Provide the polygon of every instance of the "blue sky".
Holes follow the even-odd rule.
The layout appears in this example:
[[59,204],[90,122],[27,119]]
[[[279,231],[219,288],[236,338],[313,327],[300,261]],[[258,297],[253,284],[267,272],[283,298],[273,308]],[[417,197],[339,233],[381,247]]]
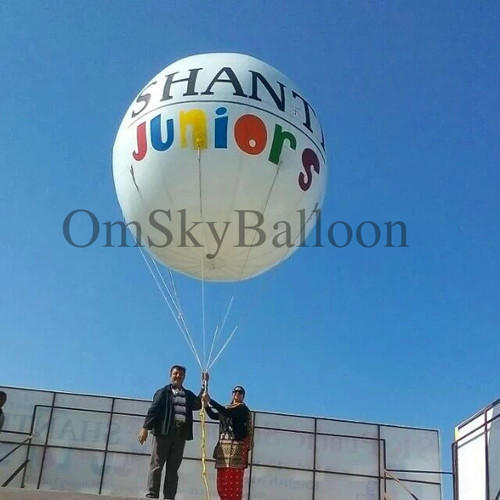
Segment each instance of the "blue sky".
[[[287,261],[258,278],[238,285],[206,287],[207,325],[216,325],[233,290],[236,298],[230,324],[239,324],[239,331],[212,373],[212,393],[223,400],[235,382],[246,386],[249,405],[255,409],[439,428],[442,433],[444,468],[450,470],[449,447],[455,425],[498,396],[499,339],[499,179],[499,7],[492,1],[395,2],[383,1],[252,2],[247,6],[232,2],[147,1],[5,1],[0,4],[1,207],[3,232],[0,263],[1,289],[2,384],[147,398],[165,381],[168,366],[176,361],[188,366],[187,387],[198,387],[198,369],[135,248],[103,248],[104,241],[83,250],[69,246],[62,236],[64,216],[79,207],[93,211],[102,222],[122,217],[112,184],[111,153],[115,135],[127,107],[146,82],[168,64],[188,55],[209,52],[243,52],[264,60],[290,77],[312,102],[324,127],[330,175],[323,210],[324,227],[340,219],[355,227],[364,221],[405,221],[409,248],[363,248],[354,243],[344,248],[302,248]],[[193,329],[200,331],[200,283],[180,277],[178,284]]]

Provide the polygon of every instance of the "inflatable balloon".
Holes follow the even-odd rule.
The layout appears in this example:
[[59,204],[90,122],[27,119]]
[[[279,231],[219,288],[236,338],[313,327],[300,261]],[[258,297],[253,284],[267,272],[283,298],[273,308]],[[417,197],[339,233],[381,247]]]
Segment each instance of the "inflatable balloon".
[[117,195],[125,219],[137,240],[165,265],[190,276],[216,281],[240,280],[260,274],[289,256],[305,239],[316,219],[315,214],[323,200],[326,182],[327,166],[322,130],[315,111],[307,99],[288,78],[266,63],[246,55],[230,53],[212,53],[191,56],[169,65],[150,81],[132,102],[119,128],[113,150],[113,173]]

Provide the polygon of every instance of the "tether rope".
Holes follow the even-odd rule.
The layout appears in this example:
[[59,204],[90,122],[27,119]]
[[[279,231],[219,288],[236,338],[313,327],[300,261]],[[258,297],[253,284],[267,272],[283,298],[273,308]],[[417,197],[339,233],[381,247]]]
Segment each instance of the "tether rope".
[[[277,179],[279,174],[280,169],[280,165],[277,166],[273,179],[265,200],[263,209],[261,214],[264,214],[267,208]],[[207,368],[208,371],[220,356],[227,346],[232,339],[238,328],[239,327],[235,327],[224,344],[223,345]],[[245,260],[241,268],[237,281],[241,280],[241,278],[247,265],[250,253],[253,248],[253,244],[257,235],[255,233],[247,252]],[[229,302],[227,310],[229,310],[234,298],[235,293],[233,287],[233,294]],[[215,342],[215,339],[212,341]]]
[[[266,198],[262,212],[263,217],[267,208],[273,190],[280,170],[280,165],[278,165]],[[253,244],[257,235],[255,234],[251,244],[249,247],[245,261],[241,269],[241,271],[237,281],[239,281],[242,276],[248,261],[250,252],[254,248]]]
[[227,306],[226,311],[221,324],[220,328],[220,330],[218,324],[213,335],[211,347],[208,360],[208,365],[210,368],[211,364],[210,361],[211,361],[214,345],[215,347],[215,341],[218,334],[222,331],[224,327],[231,308],[234,300],[234,294],[230,299],[230,300]]
[[[202,364],[189,332],[184,330],[182,324],[179,319],[179,313],[180,312],[175,313],[173,308],[168,299],[159,281],[147,259],[141,247],[139,245],[139,249],[146,265],[152,276],[154,281],[157,286],[159,291],[168,307],[171,313],[190,349],[199,365],[201,370],[203,370]],[[180,317],[182,317],[181,313]]]
[[180,302],[176,292],[175,283],[172,275],[170,271],[170,277],[171,285],[172,289],[167,285],[161,272],[154,258],[150,257],[153,264],[157,273],[161,280],[164,287],[168,294],[172,304],[176,308],[177,316],[181,323],[188,337],[193,349],[197,350],[196,349],[190,330],[186,323]]
[[[206,500],[210,500],[210,494],[207,477],[206,462],[206,413],[203,400],[202,400],[199,414],[200,418],[201,440],[200,444],[201,460],[201,478],[205,491]],[[203,362],[202,374],[208,372],[206,356],[206,339],[205,316],[205,276],[204,255],[203,251],[200,257],[201,277],[201,306],[202,328]],[[200,147],[198,143],[197,154],[199,188],[199,208],[201,221],[204,223],[202,188],[201,152]],[[203,380],[203,394],[207,394],[207,381]],[[207,243],[207,237],[204,242]]]
[[[205,316],[205,295],[204,256],[202,252],[200,259],[201,275],[201,304],[202,326],[202,341],[203,363],[205,369],[206,367],[206,339]],[[199,183],[199,209],[202,226],[205,231],[205,222],[203,210],[202,183],[201,153],[201,149],[198,142],[197,153],[198,179]],[[205,235],[205,244],[208,240]]]
[[[403,489],[407,491],[414,500],[419,500],[418,498],[399,478],[392,474],[386,469],[387,470],[384,470],[385,475],[388,476],[399,484]],[[385,492],[384,495],[386,500],[390,500],[390,498],[387,492]]]
[[202,255],[201,260],[201,272],[202,276],[201,283],[201,307],[202,325],[203,359],[203,366],[205,370],[207,366],[206,357],[206,339],[205,316],[205,290],[204,267],[204,260]]
[[[204,486],[206,500],[210,500],[210,492],[208,484],[207,476],[206,463],[206,412],[203,399],[202,401],[201,408],[199,414],[200,418],[201,440],[200,444],[201,450],[201,476],[202,482]],[[203,394],[207,394],[207,382],[205,379],[203,382]]]
[[236,326],[233,330],[224,344],[210,365],[209,364],[208,371],[212,367],[223,352],[229,343],[232,339],[238,328],[238,326]]

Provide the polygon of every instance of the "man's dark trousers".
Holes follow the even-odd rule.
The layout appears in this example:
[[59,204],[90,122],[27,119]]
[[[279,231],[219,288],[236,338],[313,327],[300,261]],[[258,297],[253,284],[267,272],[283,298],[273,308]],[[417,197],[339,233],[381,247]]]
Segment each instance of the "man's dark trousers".
[[183,425],[178,425],[174,423],[171,427],[168,435],[155,435],[153,442],[153,447],[151,456],[150,469],[148,476],[148,497],[159,498],[159,494],[162,472],[164,464],[166,463],[166,472],[163,491],[165,499],[175,499],[178,482],[178,469],[182,461],[185,444],[185,431]]

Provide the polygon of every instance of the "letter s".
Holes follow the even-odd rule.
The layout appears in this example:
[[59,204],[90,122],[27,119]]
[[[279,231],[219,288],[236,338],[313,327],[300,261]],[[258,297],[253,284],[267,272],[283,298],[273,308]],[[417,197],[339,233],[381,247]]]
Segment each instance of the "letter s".
[[169,210],[156,209],[150,213],[149,220],[150,224],[156,229],[157,229],[164,235],[166,239],[164,244],[155,244],[148,236],[148,243],[149,247],[164,248],[168,246],[172,241],[172,233],[164,225],[157,221],[155,217],[157,213],[161,213],[167,216],[169,221],[171,221],[171,214]]
[[148,85],[144,88],[136,99],[137,104],[143,102],[143,106],[137,111],[133,110],[132,109],[131,118],[134,118],[141,113],[147,107],[149,103],[151,98],[151,94],[145,92],[148,88],[156,84],[158,82],[154,81]]
[[306,148],[302,154],[302,162],[305,173],[301,172],[298,177],[298,182],[300,187],[303,191],[307,191],[310,187],[312,183],[312,175],[311,167],[318,175],[320,171],[320,165],[319,160],[316,154],[312,149]]

